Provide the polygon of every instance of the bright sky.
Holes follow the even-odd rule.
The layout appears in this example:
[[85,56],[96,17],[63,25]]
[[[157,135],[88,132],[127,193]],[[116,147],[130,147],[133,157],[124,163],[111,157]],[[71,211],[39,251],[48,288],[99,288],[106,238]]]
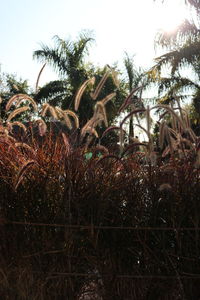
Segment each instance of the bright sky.
[[[131,55],[136,53],[135,60],[136,64],[146,68],[152,65],[152,60],[156,55],[153,43],[156,31],[160,28],[171,30],[175,28],[188,13],[183,5],[184,0],[166,0],[164,5],[161,0],[157,0],[156,3],[152,0],[56,0],[8,0],[1,1],[0,18],[0,36],[1,40],[0,53],[1,72],[15,73],[24,79],[28,79],[30,84],[34,86],[41,65],[32,59],[33,51],[40,49],[40,43],[52,44],[52,37],[57,34],[62,38],[70,38],[75,39],[82,29],[92,30],[96,41],[90,50],[90,61],[101,66],[122,61],[125,50]],[[47,67],[42,75],[40,84],[57,77]]]

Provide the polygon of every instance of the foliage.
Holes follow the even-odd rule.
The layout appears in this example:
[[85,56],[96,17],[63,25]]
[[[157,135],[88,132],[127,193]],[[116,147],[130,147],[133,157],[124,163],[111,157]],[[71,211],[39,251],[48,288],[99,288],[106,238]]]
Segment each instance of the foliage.
[[[26,82],[8,81],[8,93],[13,92],[7,97],[2,97],[2,106],[5,112],[4,122],[0,126],[0,298],[5,299],[60,299],[95,300],[136,299],[147,300],[176,299],[199,300],[200,296],[199,252],[200,248],[199,232],[200,174],[200,157],[199,120],[196,115],[199,109],[199,84],[189,78],[180,77],[178,71],[181,64],[189,61],[185,43],[197,43],[199,38],[195,27],[185,23],[185,27],[172,36],[163,38],[164,45],[173,44],[177,37],[181,41],[178,55],[175,51],[159,58],[156,66],[148,74],[136,68],[132,59],[127,54],[124,60],[127,76],[123,83],[119,82],[117,76],[117,68],[106,66],[103,70],[84,63],[88,44],[93,40],[87,35],[81,35],[76,42],[66,41],[56,37],[54,49],[44,45],[41,50],[35,51],[35,56],[43,62],[51,64],[60,74],[59,80],[49,83],[43,87],[38,86],[39,78],[44,66],[39,74],[35,93],[30,94]],[[142,93],[148,82],[148,75],[153,82],[158,81],[160,94],[168,92],[154,107],[146,106],[142,98]],[[195,88],[193,106],[181,108],[179,92],[183,92],[186,87]],[[160,70],[166,62],[172,62],[172,78],[161,77]],[[132,127],[139,128],[146,136],[145,142],[136,141]],[[198,52],[189,58],[198,77],[199,73]],[[152,114],[155,110],[161,115],[152,135]],[[119,117],[116,112],[127,114],[119,119],[119,125],[113,125],[113,120]],[[25,111],[28,122],[19,122]],[[185,52],[186,56],[185,60],[178,56]],[[198,120],[197,127],[193,127],[194,119]]]
[[[144,108],[144,105],[142,97],[142,93],[145,88],[146,88],[148,80],[148,78],[146,74],[142,68],[138,68],[135,66],[133,58],[131,58],[126,52],[126,55],[124,59],[124,63],[127,76],[127,80],[126,80],[128,88],[127,87],[128,93],[129,95],[134,88],[140,88],[139,91],[139,95],[134,94],[129,103],[131,110],[135,108]],[[133,115],[131,115],[129,125],[129,139],[134,138],[134,136]],[[139,120],[137,117],[137,121],[139,122]]]
[[30,92],[30,88],[29,88],[27,80],[17,79],[15,75],[3,73],[1,76],[0,93],[1,105],[0,116],[1,120],[4,120],[6,117],[5,105],[4,105],[11,97],[20,93],[21,94],[29,94]]
[[[42,45],[42,50],[38,50],[34,52],[34,57],[43,63],[46,63],[53,67],[58,73],[60,77],[58,81],[51,82],[40,88],[36,96],[37,102],[40,103],[48,102],[52,105],[59,105],[63,109],[69,109],[71,110],[74,105],[74,101],[78,89],[82,86],[84,82],[93,77],[95,77],[97,83],[101,81],[105,72],[108,71],[106,80],[99,96],[101,97],[99,100],[103,99],[107,95],[117,89],[115,104],[119,106],[124,93],[123,89],[123,85],[119,86],[118,85],[114,68],[106,67],[102,69],[96,68],[90,63],[86,63],[86,55],[88,52],[88,47],[93,40],[89,33],[80,34],[76,41],[64,40],[58,37],[59,36],[54,37],[55,43],[54,49],[45,45]],[[92,87],[90,86],[85,92],[78,111],[79,118],[82,125],[91,118],[93,112],[94,104],[91,100]],[[109,121],[112,122],[116,113],[117,108],[110,102],[108,105],[108,109]]]
[[[81,136],[76,135],[74,112],[60,109],[46,104],[40,113],[41,117],[48,111],[53,115],[60,115],[68,125],[67,115],[73,127],[56,134],[52,125],[47,133],[44,121],[38,124],[40,136],[32,126],[27,129],[23,140],[19,140],[10,130],[9,123],[1,127],[0,144],[0,191],[1,195],[0,254],[0,294],[2,299],[89,299],[199,299],[199,252],[200,248],[199,235],[199,157],[199,140],[190,127],[187,113],[179,106],[178,112],[166,105],[157,105],[153,108],[134,109],[121,121],[119,127],[109,127],[103,134],[104,138],[115,130],[119,133],[120,148],[119,152],[110,145],[106,148],[100,144],[92,143],[91,138],[96,135],[95,131],[99,121],[105,122],[105,112],[103,108],[108,98],[104,98],[96,107],[91,121],[80,128]],[[142,114],[146,116],[146,127],[136,124],[146,133],[148,140],[146,144],[132,142],[127,147],[125,143],[126,129],[124,125],[131,115]],[[155,153],[154,145],[151,133],[151,109],[161,109],[165,112],[160,122],[159,142],[162,153]],[[17,96],[7,103],[8,108],[12,105],[18,105],[23,96]],[[167,113],[171,119],[171,126],[167,125],[164,118]],[[134,91],[123,101],[126,106]],[[85,142],[79,143],[79,138],[88,138]],[[80,104],[78,92],[75,103]],[[15,119],[10,117],[10,125]],[[98,93],[94,90],[93,97]],[[32,100],[27,98],[32,106]]]
[[[149,75],[149,80],[157,85],[158,91],[159,103],[175,105],[177,96],[182,101],[190,101],[192,111],[195,110],[191,119],[192,127],[197,134],[199,131],[198,126],[199,112],[199,98],[200,88],[199,84],[200,74],[199,70],[200,62],[199,50],[200,46],[199,12],[200,5],[199,0],[195,1],[185,1],[185,4],[189,6],[193,11],[193,19],[186,20],[172,32],[160,32],[158,33],[155,41],[156,45],[168,51],[155,59],[156,63],[148,73]],[[184,70],[187,70],[187,74],[185,74]]]

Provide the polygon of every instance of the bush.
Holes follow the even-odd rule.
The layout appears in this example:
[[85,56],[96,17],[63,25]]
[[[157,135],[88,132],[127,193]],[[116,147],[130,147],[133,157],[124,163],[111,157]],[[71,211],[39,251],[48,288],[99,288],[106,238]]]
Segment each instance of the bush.
[[87,160],[84,147],[73,148],[64,144],[62,134],[56,138],[47,134],[41,143],[35,139],[28,145],[16,143],[13,139],[1,138],[0,148],[1,204],[1,281],[0,294],[3,299],[131,299],[183,299],[183,294],[189,299],[198,299],[199,295],[198,283],[199,263],[199,242],[198,227],[200,206],[199,169],[194,166],[195,158],[171,159],[166,163],[161,162],[156,165],[141,163],[141,153],[137,152],[126,157],[120,158],[112,154],[106,154],[100,158],[96,155],[99,147],[91,148],[92,157]]

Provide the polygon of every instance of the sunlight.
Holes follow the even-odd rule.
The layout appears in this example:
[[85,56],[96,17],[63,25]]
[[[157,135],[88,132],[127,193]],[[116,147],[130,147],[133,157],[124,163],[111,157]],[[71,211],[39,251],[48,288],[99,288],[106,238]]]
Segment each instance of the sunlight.
[[156,12],[154,25],[156,29],[161,30],[166,32],[170,32],[176,29],[184,20],[184,19],[188,19],[190,17],[190,13],[189,9],[184,6],[183,3],[184,2],[166,1],[166,3],[163,3],[162,6],[158,7],[157,11]]

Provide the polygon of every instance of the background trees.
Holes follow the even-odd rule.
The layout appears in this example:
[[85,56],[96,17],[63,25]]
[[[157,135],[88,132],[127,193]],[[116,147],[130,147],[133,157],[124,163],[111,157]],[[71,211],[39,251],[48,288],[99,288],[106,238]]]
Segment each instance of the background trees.
[[[168,93],[164,96],[172,97],[172,94],[179,93],[183,92],[185,89],[189,88],[193,90],[194,96],[198,94],[199,88],[198,84],[200,76],[200,30],[198,24],[200,15],[199,14],[199,9],[200,5],[198,0],[185,1],[185,3],[192,6],[197,11],[192,20],[192,14],[190,20],[186,20],[178,27],[172,32],[159,32],[156,37],[155,42],[156,46],[161,47],[168,52],[160,56],[155,59],[156,63],[151,70],[151,77],[157,81],[160,93],[164,91]],[[183,69],[187,67],[187,76],[183,75]],[[164,74],[168,74],[169,77],[163,76],[163,68],[164,70]]]
[[166,51],[165,53],[155,59],[156,63],[149,72],[150,80],[157,84],[158,90],[159,101],[166,104],[175,103],[175,99],[190,101],[190,109],[193,123],[193,127],[198,134],[199,130],[200,118],[200,87],[199,83],[200,79],[200,30],[199,26],[200,16],[200,2],[197,0],[186,0],[185,3],[191,11],[191,20],[186,20],[172,32],[159,32],[155,40],[156,46],[160,47]]
[[[29,141],[20,143],[6,132],[2,132],[0,142],[0,177],[1,203],[0,208],[1,242],[0,295],[4,298],[27,299],[31,294],[32,298],[63,299],[83,299],[85,289],[91,286],[104,299],[184,299],[199,300],[199,254],[200,246],[199,233],[199,169],[199,141],[189,126],[189,120],[182,110],[178,114],[166,105],[164,115],[171,115],[171,128],[163,119],[160,128],[160,142],[163,156],[156,155],[151,136],[150,108],[143,110],[146,116],[147,130],[143,128],[148,137],[146,152],[136,151],[132,153],[129,146],[123,149],[118,157],[109,144],[107,148],[97,145],[89,149],[91,156],[87,157],[88,144],[84,143],[75,147],[71,138],[72,133],[53,136],[50,132],[39,141],[32,136]],[[143,107],[142,96],[140,92],[132,97],[132,90],[145,86],[148,82],[141,69],[137,69],[129,56],[124,57],[127,77],[121,86],[117,81],[114,67],[107,66],[103,69],[86,64],[83,56],[78,55],[76,42],[70,44],[60,39],[53,52],[48,47],[50,58],[44,55],[44,62],[51,62],[60,75],[60,79],[50,83],[33,93],[40,104],[50,99],[52,106],[60,104],[64,110],[68,108],[74,110],[74,100],[85,82],[94,77],[96,81],[96,86],[87,86],[78,111],[82,126],[90,118],[95,104],[115,90],[116,94],[115,105],[110,101],[106,106],[110,123],[114,118],[113,110],[120,104],[122,92],[126,96],[131,93],[125,102],[125,107],[131,109]],[[158,83],[160,88],[173,89],[171,95],[175,97],[180,89],[178,85],[191,82],[190,78],[185,79],[178,74],[179,63],[169,78],[161,78],[162,58],[161,66],[153,69],[151,75]],[[63,56],[67,53],[71,62],[76,53],[75,70],[72,62],[69,70],[65,68],[67,64]],[[18,84],[12,82],[8,89],[9,94],[13,89],[25,94],[25,89],[19,89]],[[133,137],[133,118],[130,117],[129,138]],[[123,120],[118,130],[123,137]],[[99,151],[105,153],[104,157],[98,157]],[[198,83],[194,86],[199,89]]]
[[[102,68],[96,68],[90,63],[86,62],[86,56],[89,46],[94,39],[88,34],[80,34],[76,41],[64,40],[58,37],[59,36],[54,37],[55,44],[53,48],[42,44],[42,49],[34,52],[34,58],[53,67],[53,68],[58,74],[60,79],[46,84],[44,87],[40,88],[36,96],[36,100],[41,103],[47,101],[53,105],[60,105],[62,109],[74,109],[74,100],[79,89],[85,81],[95,76],[97,85],[109,68],[110,73],[103,84],[97,100],[103,98],[113,91],[116,91],[115,105],[111,102],[107,104],[108,118],[110,122],[112,122],[117,109],[122,101],[122,96],[124,95],[122,86],[116,86],[116,81],[113,77],[115,70],[109,67]],[[90,87],[85,90],[78,110],[78,114],[81,119],[80,122],[83,126],[92,116],[95,103],[91,97],[91,92],[96,87]]]
[[3,120],[6,116],[5,107],[8,100],[13,96],[19,94],[29,94],[31,93],[29,85],[27,80],[19,79],[14,75],[13,74],[9,74],[3,73],[4,74],[0,74],[0,78],[1,82],[0,87],[0,100],[1,98],[0,105],[0,119]]
[[[139,95],[135,94],[132,96],[131,101],[129,105],[129,109],[133,110],[137,108],[144,108],[144,104],[143,102],[142,95],[143,89],[145,89],[148,83],[148,79],[147,75],[142,68],[138,68],[135,66],[133,57],[130,57],[126,52],[125,56],[124,61],[126,76],[127,76],[126,81],[127,91],[130,95],[133,89],[141,88],[139,91]],[[134,136],[134,134],[133,115],[130,116],[129,129],[129,143]],[[138,122],[138,118],[136,114],[136,116]]]

